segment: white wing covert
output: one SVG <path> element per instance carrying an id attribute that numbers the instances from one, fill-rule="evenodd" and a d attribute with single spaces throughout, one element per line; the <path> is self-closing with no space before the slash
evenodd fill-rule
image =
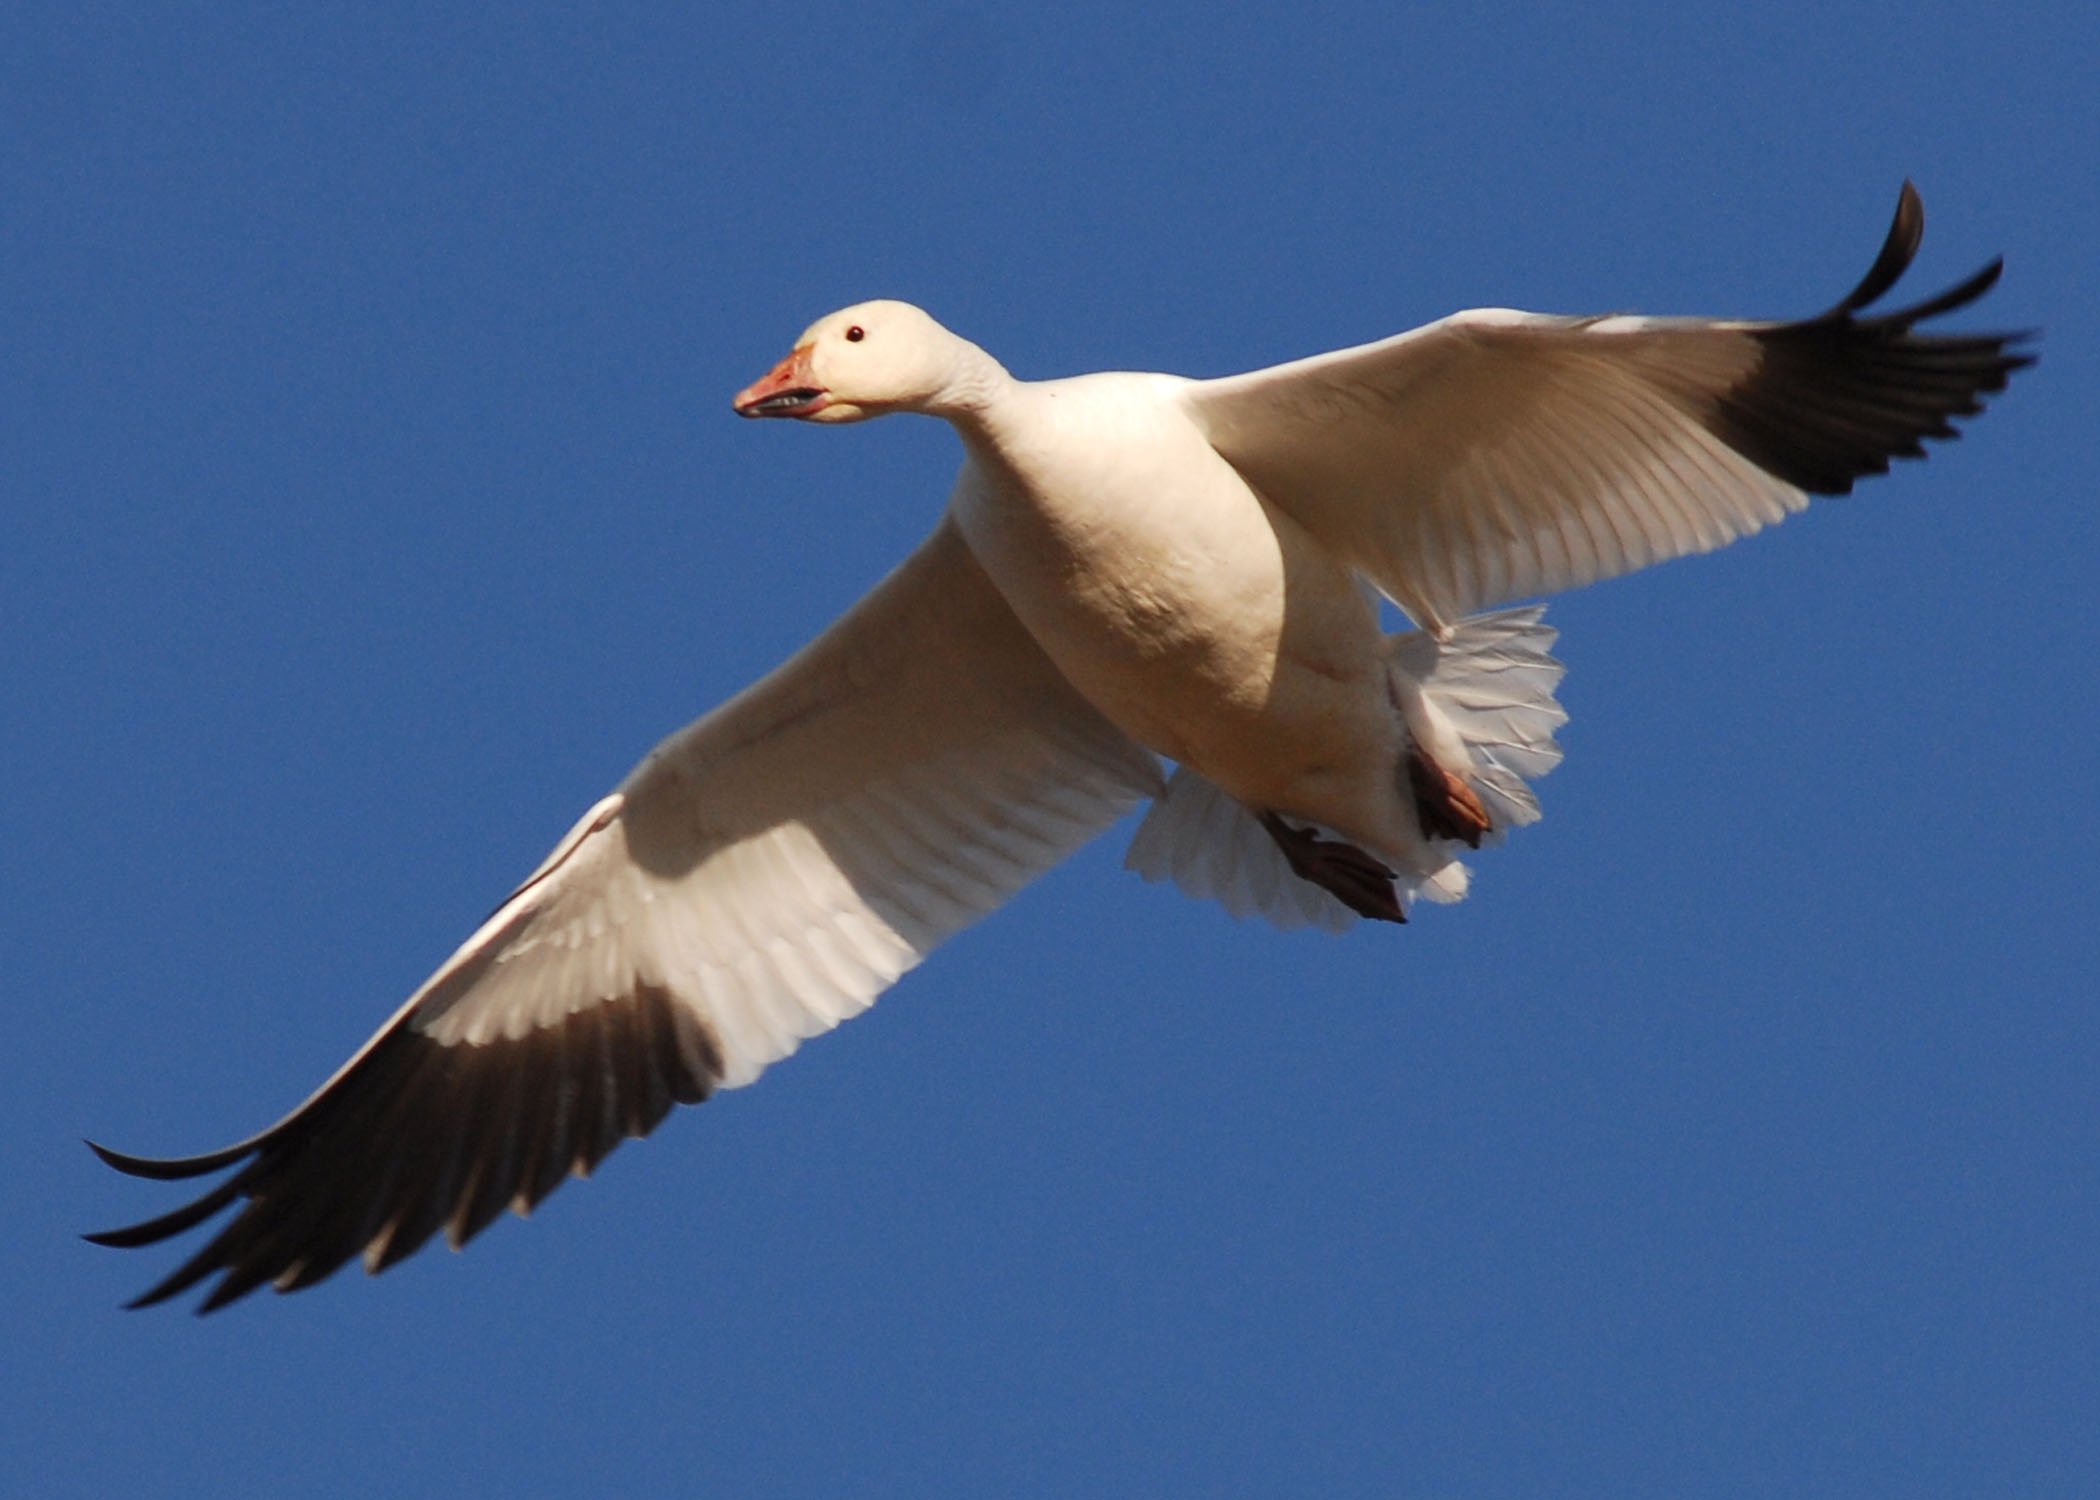
<path id="1" fill-rule="evenodd" d="M 1885 247 L 1859 287 L 1824 315 L 1795 323 L 1680 318 L 1547 316 L 1499 309 L 1465 311 L 1394 338 L 1234 377 L 1189 383 L 1183 396 L 1215 448 L 1259 490 L 1376 582 L 1421 624 L 1439 630 L 1483 607 L 1574 587 L 1672 557 L 1714 549 L 1806 506 L 1808 494 L 1841 494 L 1897 456 L 1923 456 L 1923 439 L 1956 437 L 1950 418 L 1970 414 L 2032 356 L 2008 349 L 2021 335 L 1917 335 L 1913 325 L 1976 300 L 1998 279 L 1999 261 L 1927 302 L 1868 319 L 1853 316 L 1888 290 L 1912 260 L 1923 232 L 1922 204 L 1906 182 Z"/>
<path id="2" fill-rule="evenodd" d="M 157 1302 L 223 1271 L 202 1310 L 218 1307 L 271 1280 L 282 1291 L 313 1284 L 359 1253 L 374 1272 L 413 1252 L 441 1225 L 458 1247 L 509 1206 L 523 1215 L 568 1174 L 586 1175 L 621 1138 L 646 1134 L 670 1108 L 746 1082 L 811 1036 L 858 1012 L 941 941 L 999 904 L 1162 786 L 1157 762 L 1074 693 L 1010 612 L 948 521 L 916 553 L 816 642 L 760 683 L 659 746 L 331 1080 L 283 1121 L 250 1140 L 205 1156 L 159 1161 L 95 1148 L 111 1164 L 139 1176 L 181 1179 L 245 1163 L 220 1186 L 172 1215 L 90 1238 L 121 1246 L 149 1244 L 192 1227 L 241 1197 L 248 1203 L 199 1253 L 133 1304 Z"/>

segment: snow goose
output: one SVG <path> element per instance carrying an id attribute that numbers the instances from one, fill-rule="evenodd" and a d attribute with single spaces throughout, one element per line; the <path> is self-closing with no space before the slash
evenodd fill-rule
<path id="1" fill-rule="evenodd" d="M 2030 360 L 2010 334 L 1920 335 L 1914 325 L 1975 300 L 1996 281 L 1999 263 L 1920 305 L 1865 318 L 1914 255 L 1923 211 L 1907 183 L 1885 248 L 1857 289 L 1821 316 L 1792 323 L 1469 311 L 1381 342 L 1217 381 L 1123 372 L 1025 384 L 912 306 L 870 302 L 824 318 L 734 404 L 742 415 L 838 423 L 903 410 L 947 418 L 966 452 L 946 514 L 920 549 L 820 638 L 766 679 L 656 748 L 332 1078 L 276 1126 L 219 1152 L 165 1161 L 94 1149 L 125 1173 L 174 1180 L 237 1167 L 216 1189 L 164 1217 L 90 1238 L 116 1247 L 153 1244 L 246 1200 L 215 1238 L 132 1305 L 160 1302 L 217 1273 L 205 1311 L 271 1282 L 282 1292 L 314 1284 L 357 1254 L 377 1272 L 444 1230 L 456 1248 L 509 1206 L 519 1213 L 684 1102 L 739 1084 L 861 1008 L 940 943 L 1149 797 L 1128 861 L 1140 873 L 1289 926 L 1403 918 L 1409 901 L 1464 893 L 1457 852 L 1538 816 L 1527 781 L 1554 765 L 1558 670 L 1538 608 L 1475 612 L 1730 542 L 1921 449 Z M 1402 605 L 1421 629 L 1385 635 L 1374 589 Z"/>

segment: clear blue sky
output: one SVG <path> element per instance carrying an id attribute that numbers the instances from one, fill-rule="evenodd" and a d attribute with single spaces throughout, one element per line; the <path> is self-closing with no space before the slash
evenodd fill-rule
<path id="1" fill-rule="evenodd" d="M 2089 1496 L 2100 1481 L 2100 1031 L 2095 658 L 2100 26 L 2090 5 L 1762 3 L 1742 6 L 1130 7 L 16 5 L 0 21 L 0 961 L 7 1275 L 0 1277 L 0 1489 L 33 1496 L 668 1495 Z M 727 404 L 818 313 L 870 295 L 912 298 L 1028 376 L 1122 367 L 1219 374 L 1387 334 L 1468 305 L 1791 316 L 1827 306 L 1865 270 L 1907 174 L 1928 206 L 1920 292 L 2005 253 L 2006 282 L 1963 326 L 2044 326 L 2043 360 L 1963 440 L 1757 540 L 1561 600 L 1568 762 L 1542 784 L 1547 820 L 1480 860 L 1471 901 L 1339 940 L 1245 925 L 1120 873 L 1118 831 L 760 1083 L 689 1112 L 469 1248 L 215 1315 L 118 1312 L 175 1254 L 116 1254 L 73 1238 L 178 1201 L 98 1167 L 77 1138 L 162 1154 L 216 1147 L 277 1117 L 333 1068 L 645 749 L 807 640 L 932 525 L 957 455 L 944 427 L 900 419 L 839 432 L 737 422 Z"/>

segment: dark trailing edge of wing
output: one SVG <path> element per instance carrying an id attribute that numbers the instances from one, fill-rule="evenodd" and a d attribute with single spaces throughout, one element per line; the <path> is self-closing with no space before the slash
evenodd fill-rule
<path id="1" fill-rule="evenodd" d="M 704 1026 L 664 990 L 643 985 L 621 1000 L 600 1004 L 518 1038 L 475 1044 L 442 1044 L 413 1028 L 414 1012 L 399 1018 L 351 1067 L 301 1109 L 261 1136 L 206 1156 L 164 1160 L 129 1156 L 89 1143 L 107 1164 L 132 1175 L 163 1179 L 193 1177 L 245 1161 L 231 1178 L 179 1210 L 141 1224 L 85 1236 L 94 1243 L 132 1249 L 183 1233 L 242 1197 L 247 1204 L 195 1256 L 128 1306 L 141 1308 L 175 1296 L 215 1273 L 224 1273 L 199 1310 L 212 1311 L 271 1281 L 284 1292 L 315 1284 L 362 1251 L 374 1273 L 411 1254 L 442 1226 L 455 1248 L 475 1236 L 509 1204 L 527 1212 L 569 1175 L 586 1176 L 624 1137 L 646 1135 L 675 1104 L 704 1101 L 724 1074 L 720 1048 Z"/>
<path id="2" fill-rule="evenodd" d="M 1957 437 L 1952 419 L 1981 411 L 1983 395 L 2003 389 L 2013 371 L 2033 363 L 2036 356 L 2013 347 L 2029 333 L 1918 335 L 1913 325 L 1970 304 L 1994 286 L 2003 268 L 1999 258 L 1949 290 L 1911 306 L 1869 318 L 1855 316 L 1890 290 L 1909 266 L 1923 237 L 1923 205 L 1913 185 L 1906 180 L 1888 236 L 1872 267 L 1854 290 L 1827 311 L 1811 320 L 1751 326 L 1763 357 L 1752 374 L 1713 401 L 1706 423 L 1716 436 L 1776 477 L 1814 494 L 1848 494 L 1857 478 L 1886 472 L 1892 457 L 1923 457 L 1925 440 Z"/>

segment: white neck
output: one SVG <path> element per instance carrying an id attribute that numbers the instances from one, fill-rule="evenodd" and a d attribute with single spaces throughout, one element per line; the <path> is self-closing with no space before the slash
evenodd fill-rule
<path id="1" fill-rule="evenodd" d="M 981 430 L 986 414 L 1019 383 L 996 360 L 969 341 L 956 337 L 954 366 L 950 377 L 922 409 L 929 414 L 944 418 L 966 431 Z"/>

